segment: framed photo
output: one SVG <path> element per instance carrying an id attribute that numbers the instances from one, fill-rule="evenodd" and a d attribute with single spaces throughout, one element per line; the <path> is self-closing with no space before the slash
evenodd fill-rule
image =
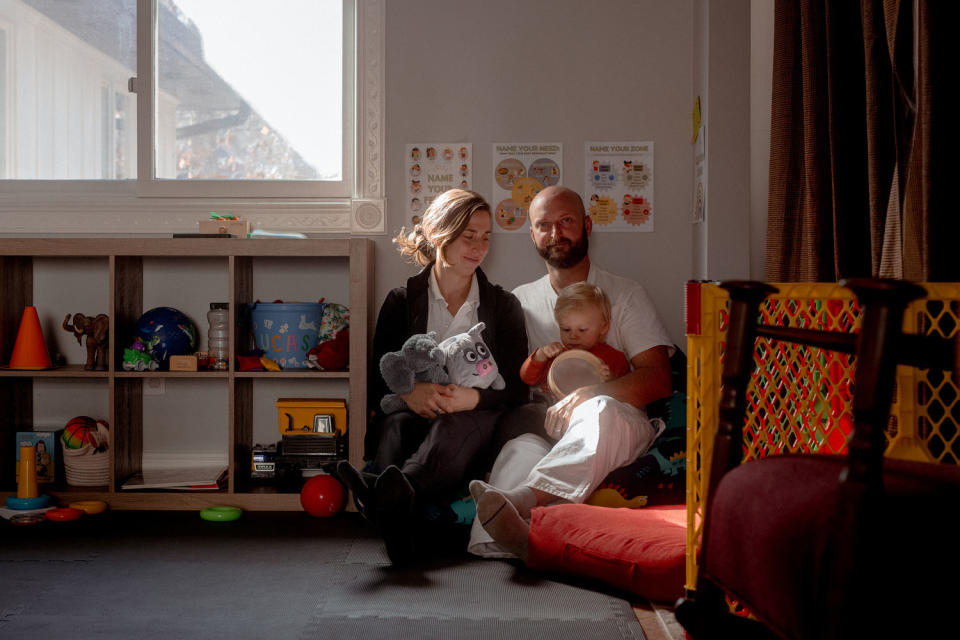
<path id="1" fill-rule="evenodd" d="M 315 414 L 314 416 L 313 433 L 333 433 L 334 431 L 333 416 L 330 414 Z"/>

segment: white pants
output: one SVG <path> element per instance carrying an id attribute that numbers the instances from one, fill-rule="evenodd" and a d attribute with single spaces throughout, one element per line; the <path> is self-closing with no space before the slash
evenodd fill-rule
<path id="1" fill-rule="evenodd" d="M 656 426 L 648 419 L 644 411 L 607 396 L 599 396 L 586 401 L 574 409 L 567 432 L 551 447 L 541 438 L 527 433 L 506 443 L 495 461 L 489 483 L 496 488 L 509 490 L 523 484 L 550 494 L 566 502 L 583 503 L 610 472 L 632 462 L 648 450 L 665 427 L 659 419 Z M 485 557 L 513 557 L 495 544 L 475 518 L 467 551 Z"/>

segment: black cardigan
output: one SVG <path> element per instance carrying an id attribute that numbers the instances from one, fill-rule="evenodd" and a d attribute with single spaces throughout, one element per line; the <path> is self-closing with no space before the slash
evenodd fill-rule
<path id="1" fill-rule="evenodd" d="M 527 355 L 527 339 L 522 308 L 516 297 L 498 285 L 492 285 L 478 267 L 476 274 L 479 292 L 478 319 L 486 324 L 482 336 L 490 349 L 507 386 L 503 390 L 481 389 L 477 409 L 504 408 L 519 405 L 528 399 L 528 389 L 519 376 L 520 368 Z M 379 363 L 385 353 L 399 350 L 410 335 L 427 332 L 429 292 L 429 277 L 433 262 L 422 269 L 420 273 L 408 279 L 405 287 L 395 288 L 388 293 L 379 313 L 374 336 L 371 361 L 368 368 L 368 415 L 376 414 L 377 421 L 381 416 L 380 401 L 389 390 L 380 373 Z"/>

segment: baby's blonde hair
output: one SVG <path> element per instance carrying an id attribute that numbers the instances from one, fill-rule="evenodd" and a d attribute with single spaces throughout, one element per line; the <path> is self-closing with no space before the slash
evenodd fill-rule
<path id="1" fill-rule="evenodd" d="M 589 306 L 599 310 L 603 321 L 609 328 L 612 313 L 610 299 L 600 287 L 584 282 L 578 282 L 563 288 L 559 292 L 553 315 L 559 324 L 562 315 L 571 310 L 577 310 Z"/>
<path id="2" fill-rule="evenodd" d="M 403 227 L 393 241 L 398 247 L 401 254 L 424 267 L 436 258 L 446 265 L 444 249 L 461 235 L 469 223 L 472 215 L 478 211 L 490 211 L 490 207 L 483 197 L 472 191 L 455 188 L 446 191 L 433 200 L 420 221 L 409 232 Z"/>

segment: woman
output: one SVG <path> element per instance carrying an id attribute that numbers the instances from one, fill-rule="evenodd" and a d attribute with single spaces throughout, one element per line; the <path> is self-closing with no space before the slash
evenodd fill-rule
<path id="1" fill-rule="evenodd" d="M 492 217 L 489 206 L 480 195 L 463 189 L 451 189 L 435 199 L 409 234 L 402 230 L 394 240 L 402 254 L 424 267 L 419 274 L 407 280 L 407 286 L 391 290 L 381 308 L 374 337 L 368 387 L 371 412 L 365 444 L 370 473 L 362 473 L 344 460 L 337 471 L 353 492 L 359 511 L 377 526 L 386 543 L 388 555 L 396 565 L 409 561 L 413 553 L 412 527 L 415 502 L 434 503 L 450 501 L 467 480 L 481 475 L 492 453 L 489 449 L 497 419 L 503 410 L 526 401 L 528 391 L 518 374 L 527 349 L 523 311 L 517 299 L 499 286 L 490 283 L 479 267 L 489 250 Z M 401 396 L 409 409 L 385 415 L 379 410 L 380 399 L 389 392 L 378 367 L 384 353 L 399 350 L 409 336 L 436 330 L 438 341 L 467 330 L 479 322 L 485 322 L 483 336 L 507 384 L 503 390 L 483 389 L 418 382 L 409 394 Z"/>

